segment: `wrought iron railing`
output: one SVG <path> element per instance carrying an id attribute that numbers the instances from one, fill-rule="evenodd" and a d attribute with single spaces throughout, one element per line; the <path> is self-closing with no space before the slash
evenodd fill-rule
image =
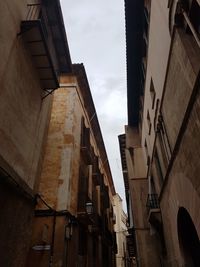
<path id="1" fill-rule="evenodd" d="M 40 21 L 44 36 L 46 40 L 48 47 L 50 51 L 51 56 L 53 56 L 53 60 L 56 57 L 55 53 L 54 49 L 55 50 L 51 34 L 51 31 L 49 23 L 49 19 L 48 17 L 46 8 L 40 4 L 28 4 L 27 6 L 28 10 L 26 18 L 26 21 Z M 57 68 L 57 62 L 56 64 L 56 70 Z M 55 64 L 55 60 L 52 61 L 54 61 Z"/>
<path id="2" fill-rule="evenodd" d="M 158 209 L 160 207 L 159 204 L 158 195 L 156 194 L 148 194 L 147 202 L 146 206 L 148 209 L 149 210 L 154 209 Z"/>
<path id="3" fill-rule="evenodd" d="M 40 18 L 41 12 L 41 4 L 28 4 L 27 6 L 28 10 L 26 18 L 26 20 L 36 20 Z"/>
<path id="4" fill-rule="evenodd" d="M 198 31 L 192 21 L 192 19 L 189 15 L 189 11 L 186 9 L 188 9 L 185 4 L 185 1 L 178 0 L 180 1 L 176 2 L 178 1 L 169 1 L 169 2 L 168 6 L 170 7 L 169 16 L 169 21 L 170 29 L 171 33 L 174 25 L 179 26 L 187 25 L 196 42 L 200 49 L 200 36 Z M 198 4 L 197 3 L 197 8 L 199 8 Z"/>

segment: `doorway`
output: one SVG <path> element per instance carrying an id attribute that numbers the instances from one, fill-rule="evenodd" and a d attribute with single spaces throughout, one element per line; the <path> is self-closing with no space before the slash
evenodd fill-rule
<path id="1" fill-rule="evenodd" d="M 181 207 L 179 209 L 177 221 L 178 231 L 178 235 L 180 247 L 184 261 L 184 267 L 199 267 L 200 265 L 200 244 L 198 235 L 196 229 L 192 220 L 189 214 L 185 208 Z"/>

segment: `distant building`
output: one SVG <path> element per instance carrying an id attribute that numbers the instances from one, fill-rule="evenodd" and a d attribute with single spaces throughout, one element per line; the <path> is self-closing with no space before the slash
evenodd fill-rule
<path id="1" fill-rule="evenodd" d="M 169 267 L 184 266 L 200 266 L 200 254 L 199 239 L 200 235 L 199 216 L 200 201 L 199 194 L 200 153 L 199 145 L 200 131 L 200 80 L 200 5 L 199 0 L 183 1 L 153 1 L 125 0 L 126 26 L 127 61 L 128 119 L 128 124 L 125 128 L 125 134 L 119 136 L 122 163 L 128 208 L 129 219 L 135 245 L 134 250 L 138 266 L 165 266 Z"/>
<path id="2" fill-rule="evenodd" d="M 115 266 L 116 240 L 113 223 L 113 197 L 115 194 L 115 190 L 105 149 L 97 116 L 90 91 L 85 70 L 82 64 L 74 64 L 72 75 L 63 75 L 60 80 L 61 87 L 56 90 L 54 94 L 49 127 L 40 183 L 39 184 L 39 194 L 38 203 L 35 212 L 34 227 L 27 265 L 31 267 L 42 265 L 43 266 L 86 266 L 97 266 L 101 267 L 108 266 Z"/>
<path id="3" fill-rule="evenodd" d="M 1 210 L 0 223 L 0 266 L 7 266 L 18 267 L 24 266 L 28 249 L 32 227 L 32 221 L 42 162 L 51 105 L 51 96 L 45 98 L 46 95 L 51 92 L 59 86 L 59 75 L 63 73 L 67 73 L 71 72 L 71 62 L 59 1 L 55 0 L 43 1 L 28 1 L 30 4 L 25 1 L 18 1 L 6 0 L 0 3 L 0 36 L 1 41 L 0 50 L 0 165 L 0 206 Z"/>
<path id="4" fill-rule="evenodd" d="M 114 205 L 115 223 L 114 228 L 115 228 L 117 244 L 118 246 L 117 245 L 118 250 L 116 256 L 116 266 L 119 267 L 126 267 L 127 248 L 126 243 L 126 237 L 128 233 L 127 230 L 127 217 L 124 211 L 123 210 L 122 204 L 122 200 L 118 194 L 117 193 L 114 197 Z"/>

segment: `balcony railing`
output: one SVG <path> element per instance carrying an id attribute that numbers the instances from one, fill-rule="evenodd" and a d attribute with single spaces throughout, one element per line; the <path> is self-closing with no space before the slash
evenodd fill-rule
<path id="1" fill-rule="evenodd" d="M 187 28 L 187 32 L 189 30 L 193 36 L 199 48 L 200 48 L 200 40 L 199 27 L 199 23 L 194 23 L 193 19 L 195 18 L 191 17 L 190 16 L 191 10 L 192 9 L 188 10 L 188 6 L 187 6 L 185 1 L 180 1 L 182 0 L 178 1 L 178 3 L 175 1 L 170 1 L 169 7 L 170 6 L 169 16 L 169 20 L 170 30 L 172 32 L 174 25 L 180 27 Z M 199 5 L 196 1 L 196 5 L 192 5 L 191 8 L 196 9 L 200 9 Z M 197 14 L 198 14 L 198 12 L 194 12 Z M 195 20 L 198 21 L 198 20 L 199 19 Z"/>
<path id="2" fill-rule="evenodd" d="M 160 208 L 158 199 L 158 195 L 156 194 L 148 194 L 147 202 L 146 206 L 149 210 L 154 209 L 158 209 Z"/>
<path id="3" fill-rule="evenodd" d="M 90 143 L 90 129 L 86 127 L 85 126 L 84 122 L 82 122 L 82 126 L 81 139 L 81 151 L 82 157 L 84 161 L 87 165 L 90 165 L 92 162 L 92 147 Z"/>
<path id="4" fill-rule="evenodd" d="M 105 209 L 109 208 L 110 204 L 109 195 L 109 191 L 108 186 L 104 186 L 103 190 L 104 198 L 103 197 L 104 201 L 104 209 Z"/>
<path id="5" fill-rule="evenodd" d="M 92 171 L 93 175 L 98 174 L 100 173 L 99 166 L 99 157 L 94 154 L 94 156 L 92 158 Z"/>
<path id="6" fill-rule="evenodd" d="M 88 202 L 89 198 L 89 182 L 88 167 L 82 166 L 81 168 L 80 166 L 79 173 L 78 190 L 78 203 L 77 207 L 78 209 L 77 211 L 81 214 L 85 214 L 86 212 L 86 203 Z"/>
<path id="7" fill-rule="evenodd" d="M 159 203 L 158 199 L 158 195 L 156 194 L 148 194 L 147 202 L 146 207 L 147 205 L 148 215 L 148 220 L 151 225 L 153 225 L 156 230 L 160 233 L 161 233 L 162 229 L 162 220 L 161 216 Z"/>
<path id="8" fill-rule="evenodd" d="M 41 4 L 27 4 L 27 14 L 25 19 L 21 23 L 21 29 L 20 33 L 24 38 L 26 42 L 28 47 L 35 66 L 38 72 L 42 87 L 48 93 L 59 87 L 59 74 L 63 72 L 67 73 L 71 71 L 71 62 L 65 31 L 63 27 L 63 20 L 61 11 L 59 1 L 55 0 L 56 1 L 51 0 L 47 1 L 43 0 Z M 52 29 L 52 24 L 54 28 Z"/>
<path id="9" fill-rule="evenodd" d="M 131 235 L 126 236 L 127 244 L 127 249 L 129 258 L 130 257 L 135 257 L 136 255 L 136 251 L 134 238 L 135 238 L 134 236 L 130 234 Z"/>

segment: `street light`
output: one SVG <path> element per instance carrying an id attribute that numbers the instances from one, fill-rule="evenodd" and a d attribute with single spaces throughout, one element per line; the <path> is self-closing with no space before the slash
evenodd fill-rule
<path id="1" fill-rule="evenodd" d="M 93 203 L 91 202 L 86 202 L 86 211 L 88 215 L 94 214 L 93 213 Z"/>

